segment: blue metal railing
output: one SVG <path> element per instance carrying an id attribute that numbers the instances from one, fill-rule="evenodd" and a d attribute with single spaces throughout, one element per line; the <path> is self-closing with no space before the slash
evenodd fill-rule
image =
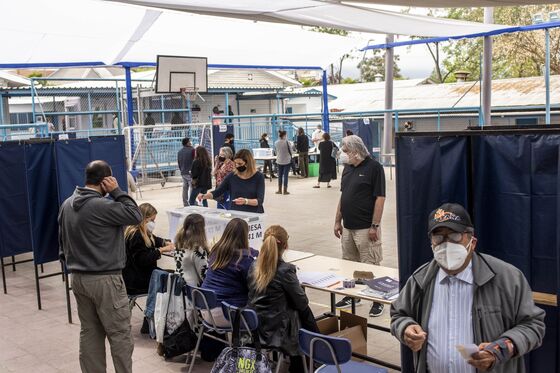
<path id="1" fill-rule="evenodd" d="M 28 124 L 19 124 L 15 125 L 9 124 L 0 125 L 0 137 L 1 141 L 20 140 L 28 139 L 33 138 L 46 138 L 48 135 L 48 123 L 30 123 Z"/>

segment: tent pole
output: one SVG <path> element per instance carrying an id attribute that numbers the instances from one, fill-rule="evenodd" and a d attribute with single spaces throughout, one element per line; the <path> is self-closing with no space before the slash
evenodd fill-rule
<path id="1" fill-rule="evenodd" d="M 483 126 L 491 125 L 491 104 L 492 82 L 492 36 L 485 36 L 483 43 L 483 76 L 482 98 L 483 122 Z M 493 7 L 484 7 L 484 23 L 490 24 L 494 22 Z"/>
<path id="2" fill-rule="evenodd" d="M 327 78 L 327 74 L 326 70 L 323 70 L 322 77 L 322 85 L 323 91 L 322 95 L 323 105 L 322 119 L 323 123 L 323 128 L 324 132 L 330 132 L 329 118 L 328 97 L 328 93 L 327 89 L 328 83 Z"/>
<path id="3" fill-rule="evenodd" d="M 394 48 L 387 48 L 385 51 L 385 110 L 383 126 L 383 133 L 382 154 L 384 154 L 383 161 L 388 165 L 391 161 L 391 157 L 386 154 L 392 154 L 392 117 L 393 113 L 389 110 L 393 110 L 393 80 L 394 76 L 393 72 L 394 68 Z M 386 37 L 386 44 L 394 43 L 394 35 L 388 34 Z M 394 126 L 398 126 L 397 122 Z"/>
<path id="4" fill-rule="evenodd" d="M 131 71 L 129 66 L 125 66 L 126 91 L 127 109 L 127 125 L 132 126 L 134 125 L 134 120 L 133 116 L 134 112 L 133 107 L 133 97 L 131 81 Z"/>
<path id="5" fill-rule="evenodd" d="M 551 123 L 551 117 L 550 94 L 550 33 L 548 27 L 545 31 L 546 56 L 545 69 L 545 74 L 546 96 L 546 115 L 545 124 L 550 125 Z"/>

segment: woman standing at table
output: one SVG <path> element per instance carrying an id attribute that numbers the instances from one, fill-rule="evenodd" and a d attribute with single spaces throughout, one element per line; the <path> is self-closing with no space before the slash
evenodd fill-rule
<path id="1" fill-rule="evenodd" d="M 199 193 L 206 193 L 206 191 L 212 187 L 211 174 L 211 166 L 212 168 L 210 157 L 207 150 L 202 146 L 198 146 L 195 150 L 195 157 L 192 166 L 191 171 L 192 183 L 193 187 L 189 201 L 190 206 L 195 204 L 195 200 Z M 203 206 L 208 207 L 207 201 L 203 201 Z"/>
<path id="2" fill-rule="evenodd" d="M 323 141 L 319 143 L 320 160 L 319 163 L 319 177 L 317 183 L 313 188 L 320 188 L 320 182 L 327 182 L 327 188 L 331 188 L 330 183 L 331 180 L 337 180 L 337 170 L 336 159 L 332 157 L 333 149 L 339 150 L 331 140 L 331 136 L 327 133 L 323 133 Z"/>
<path id="3" fill-rule="evenodd" d="M 278 171 L 278 190 L 275 194 L 282 194 L 286 195 L 290 194 L 288 191 L 288 177 L 291 165 L 292 165 L 292 156 L 291 147 L 289 143 L 286 138 L 286 131 L 282 130 L 279 133 L 279 138 L 275 144 L 275 148 L 277 157 Z"/>
<path id="4" fill-rule="evenodd" d="M 215 166 L 213 174 L 214 174 L 216 181 L 216 185 L 220 185 L 227 175 L 231 174 L 235 169 L 235 165 L 233 161 L 233 153 L 229 147 L 222 147 L 219 151 L 219 155 L 215 159 Z M 217 204 L 219 209 L 224 209 L 228 210 L 231 209 L 231 202 L 229 194 L 226 192 L 220 198 L 216 198 Z"/>
<path id="5" fill-rule="evenodd" d="M 298 349 L 298 330 L 303 328 L 313 332 L 319 332 L 306 295 L 296 275 L 296 266 L 285 262 L 281 257 L 288 247 L 288 233 L 284 228 L 278 225 L 272 225 L 265 231 L 264 238 L 258 257 L 249 272 L 249 301 L 248 306 L 256 311 L 259 320 L 258 333 L 261 342 L 264 346 L 278 348 L 291 358 L 289 372 L 304 372 L 303 361 Z"/>
<path id="6" fill-rule="evenodd" d="M 200 193 L 197 198 L 200 200 L 214 199 L 228 192 L 232 203 L 231 210 L 258 213 L 264 213 L 263 205 L 265 192 L 264 175 L 257 171 L 255 161 L 250 150 L 244 149 L 240 149 L 236 154 L 234 158 L 235 168 L 234 172 L 226 176 L 220 185 L 213 191 L 204 194 Z"/>
<path id="7" fill-rule="evenodd" d="M 272 161 L 270 160 L 265 160 L 264 163 L 263 174 L 267 175 L 266 174 L 268 169 L 271 178 L 275 178 L 276 177 L 274 174 Z M 269 138 L 267 133 L 263 133 L 259 141 L 260 144 L 260 148 L 270 148 L 269 142 Z"/>

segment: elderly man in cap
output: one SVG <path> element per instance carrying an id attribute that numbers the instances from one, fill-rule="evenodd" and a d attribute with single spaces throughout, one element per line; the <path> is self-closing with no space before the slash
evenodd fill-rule
<path id="1" fill-rule="evenodd" d="M 446 372 L 473 373 L 480 371 L 511 373 L 525 371 L 523 355 L 540 346 L 545 332 L 544 318 L 546 313 L 534 304 L 530 287 L 522 272 L 511 265 L 491 256 L 475 252 L 477 243 L 470 217 L 466 210 L 458 204 L 445 203 L 429 215 L 429 233 L 434 259 L 414 272 L 391 307 L 391 332 L 402 343 L 409 347 L 414 353 L 415 372 L 442 373 Z M 465 346 L 466 358 L 462 357 L 458 345 Z M 474 344 L 477 348 L 470 352 L 468 346 Z"/>

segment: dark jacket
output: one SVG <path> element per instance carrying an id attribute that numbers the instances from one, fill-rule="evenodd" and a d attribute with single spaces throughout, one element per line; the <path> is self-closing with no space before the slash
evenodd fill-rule
<path id="1" fill-rule="evenodd" d="M 115 199 L 104 198 L 99 192 L 92 189 L 83 187 L 77 187 L 73 195 L 66 199 L 62 205 L 58 216 L 60 253 L 64 255 L 68 269 L 72 272 L 97 272 L 106 273 L 121 272 L 126 263 L 126 258 L 124 238 L 124 228 L 129 225 L 138 225 L 142 220 L 142 215 L 136 203 L 128 194 L 117 188 L 109 194 Z"/>
<path id="2" fill-rule="evenodd" d="M 178 153 L 177 158 L 178 156 L 178 162 L 179 168 L 181 172 L 181 175 L 188 175 L 191 171 L 192 166 L 194 158 L 194 154 L 195 152 L 193 147 L 189 146 L 184 146 Z"/>
<path id="3" fill-rule="evenodd" d="M 508 263 L 488 255 L 475 252 L 472 258 L 474 289 L 472 316 L 474 343 L 478 345 L 485 342 L 492 342 L 502 338 L 509 338 L 514 344 L 517 350 L 517 357 L 495 367 L 489 372 L 496 373 L 525 373 L 523 355 L 540 346 L 545 332 L 544 318 L 546 313 L 534 304 L 530 287 L 521 271 Z M 410 324 L 418 324 L 428 333 L 429 316 L 431 311 L 435 279 L 440 266 L 433 260 L 415 271 L 401 291 L 398 298 L 391 306 L 391 332 L 402 344 L 404 331 Z M 427 341 L 419 352 L 414 353 L 415 372 L 423 373 L 427 371 Z"/>
<path id="4" fill-rule="evenodd" d="M 157 260 L 161 258 L 161 253 L 156 249 L 165 246 L 165 240 L 161 238 L 154 236 L 154 245 L 146 246 L 140 231 L 137 231 L 125 241 L 127 258 L 126 265 L 123 271 L 123 276 L 128 294 L 144 294 L 148 292 L 150 278 L 153 270 L 157 268 Z"/>
<path id="5" fill-rule="evenodd" d="M 263 293 L 255 293 L 253 266 L 249 274 L 249 307 L 255 310 L 259 319 L 259 326 L 258 331 L 261 342 L 264 346 L 279 348 L 289 355 L 294 356 L 298 355 L 298 332 L 301 324 L 299 315 L 305 315 L 309 305 L 308 299 L 296 276 L 296 267 L 292 264 L 279 260 L 276 274 Z"/>
<path id="6" fill-rule="evenodd" d="M 260 144 L 260 148 L 270 148 L 268 141 L 265 139 L 260 138 L 262 139 L 259 140 Z"/>
<path id="7" fill-rule="evenodd" d="M 248 298 L 248 286 L 247 279 L 249 270 L 253 262 L 258 255 L 258 251 L 253 249 L 243 251 L 241 261 L 236 254 L 231 262 L 224 268 L 215 270 L 211 268 L 213 258 L 211 254 L 208 260 L 208 269 L 201 288 L 212 290 L 216 293 L 218 302 L 225 301 L 235 306 L 242 307 L 246 306 Z"/>
<path id="8" fill-rule="evenodd" d="M 192 165 L 191 174 L 193 182 L 193 186 L 200 188 L 207 189 L 211 189 L 212 185 L 211 176 L 211 168 L 204 165 L 197 159 L 195 159 Z"/>
<path id="9" fill-rule="evenodd" d="M 302 135 L 298 135 L 297 137 L 296 144 L 296 148 L 299 154 L 300 153 L 309 152 L 309 138 L 304 134 Z"/>

